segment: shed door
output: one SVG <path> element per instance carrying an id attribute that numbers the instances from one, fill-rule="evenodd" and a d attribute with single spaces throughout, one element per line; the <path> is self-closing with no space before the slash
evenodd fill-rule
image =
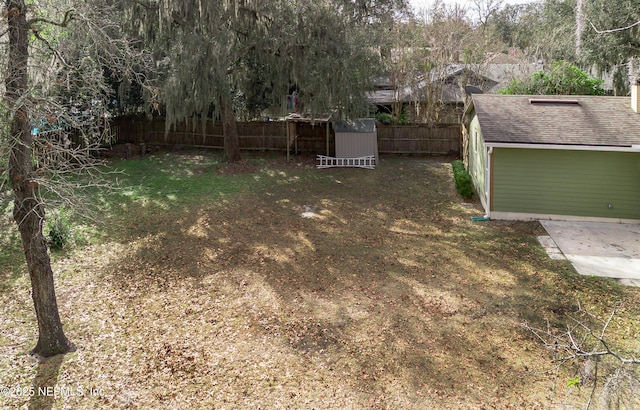
<path id="1" fill-rule="evenodd" d="M 530 149 L 515 149 L 495 148 L 493 155 L 493 211 L 523 213 L 539 215 L 560 215 L 586 217 L 599 217 L 623 219 L 640 219 L 640 153 L 581 151 Z"/>
<path id="2" fill-rule="evenodd" d="M 377 163 L 378 159 L 377 134 L 375 131 L 370 133 L 342 132 L 336 132 L 335 137 L 335 141 L 336 157 L 341 158 L 354 158 L 367 156 L 371 155 L 375 156 Z"/>

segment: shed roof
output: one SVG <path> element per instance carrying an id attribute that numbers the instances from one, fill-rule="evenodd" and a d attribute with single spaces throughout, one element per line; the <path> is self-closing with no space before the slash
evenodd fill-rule
<path id="1" fill-rule="evenodd" d="M 507 143 L 628 147 L 640 144 L 640 114 L 632 111 L 629 97 L 587 96 L 501 95 L 473 94 L 472 99 L 485 142 Z"/>

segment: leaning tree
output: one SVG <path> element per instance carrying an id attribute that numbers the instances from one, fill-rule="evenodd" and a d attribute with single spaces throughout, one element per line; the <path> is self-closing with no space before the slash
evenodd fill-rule
<path id="1" fill-rule="evenodd" d="M 107 66 L 112 77 L 129 77 L 142 84 L 145 80 L 136 76 L 134 68 L 146 60 L 138 58 L 144 54 L 128 41 L 120 37 L 118 24 L 112 19 L 121 9 L 115 1 L 89 1 L 61 0 L 54 2 L 28 2 L 24 0 L 5 0 L 0 32 L 2 61 L 7 66 L 0 73 L 4 80 L 4 95 L 0 101 L 0 110 L 5 125 L 0 129 L 0 183 L 8 180 L 13 192 L 13 216 L 19 231 L 32 286 L 32 294 L 38 325 L 39 337 L 33 353 L 46 357 L 69 351 L 72 347 L 64 333 L 57 305 L 53 274 L 43 229 L 46 208 L 53 203 L 62 202 L 72 207 L 83 202 L 78 196 L 78 179 L 69 184 L 68 174 L 84 174 L 84 181 L 91 181 L 94 159 L 93 153 L 108 135 L 106 124 L 108 99 L 112 98 L 105 72 Z M 44 124 L 51 128 L 47 131 L 34 129 Z"/>

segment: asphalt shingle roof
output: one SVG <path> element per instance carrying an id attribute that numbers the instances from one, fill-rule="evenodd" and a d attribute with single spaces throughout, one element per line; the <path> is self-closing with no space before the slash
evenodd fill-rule
<path id="1" fill-rule="evenodd" d="M 640 145 L 640 114 L 632 111 L 630 97 L 587 96 L 543 96 L 474 94 L 472 98 L 484 140 L 488 142 L 507 143 L 548 144 L 628 147 L 632 145 Z"/>

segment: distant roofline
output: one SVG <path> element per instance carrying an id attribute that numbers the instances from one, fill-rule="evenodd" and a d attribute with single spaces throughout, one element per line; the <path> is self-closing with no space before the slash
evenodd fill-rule
<path id="1" fill-rule="evenodd" d="M 570 99 L 577 100 L 578 102 L 582 99 L 630 99 L 630 95 L 624 96 L 602 95 L 552 95 L 530 94 L 506 94 L 488 93 L 483 94 L 474 94 L 474 96 L 481 96 L 495 98 L 514 98 L 537 99 L 559 100 L 564 99 Z"/>

